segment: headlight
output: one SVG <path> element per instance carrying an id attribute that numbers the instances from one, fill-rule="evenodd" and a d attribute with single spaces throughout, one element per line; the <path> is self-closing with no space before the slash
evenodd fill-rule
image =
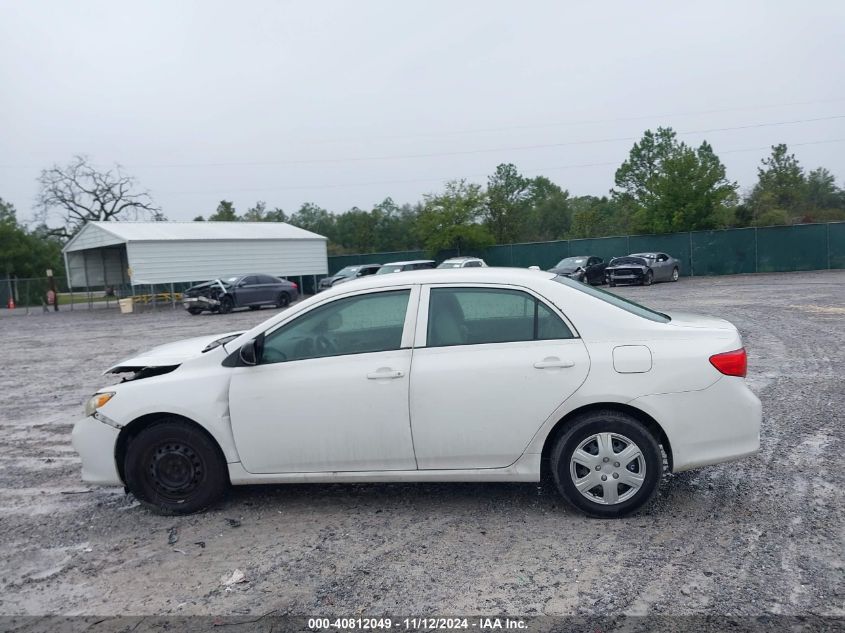
<path id="1" fill-rule="evenodd" d="M 115 392 L 106 392 L 102 393 L 97 393 L 90 397 L 85 406 L 85 416 L 92 416 L 96 411 L 98 409 L 107 403 L 115 394 Z"/>

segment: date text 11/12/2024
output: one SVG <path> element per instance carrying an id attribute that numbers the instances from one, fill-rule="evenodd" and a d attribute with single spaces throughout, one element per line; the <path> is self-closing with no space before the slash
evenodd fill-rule
<path id="1" fill-rule="evenodd" d="M 316 631 L 327 630 L 443 630 L 469 630 L 473 629 L 483 631 L 506 630 L 523 630 L 527 628 L 527 623 L 520 618 L 486 617 L 467 618 L 459 617 L 421 617 L 391 618 L 374 618 L 359 617 L 355 618 L 308 618 L 308 629 Z"/>

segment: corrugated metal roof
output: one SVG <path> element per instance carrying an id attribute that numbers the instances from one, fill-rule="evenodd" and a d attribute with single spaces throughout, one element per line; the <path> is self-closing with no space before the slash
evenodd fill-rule
<path id="1" fill-rule="evenodd" d="M 279 222 L 164 222 L 89 222 L 80 232 L 96 227 L 113 235 L 126 242 L 182 240 L 221 240 L 326 239 L 322 236 L 288 224 Z"/>

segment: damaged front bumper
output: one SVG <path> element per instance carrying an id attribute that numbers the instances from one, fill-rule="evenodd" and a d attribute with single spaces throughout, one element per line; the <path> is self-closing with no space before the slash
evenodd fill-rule
<path id="1" fill-rule="evenodd" d="M 184 297 L 182 301 L 183 307 L 187 310 L 194 309 L 209 310 L 217 308 L 220 306 L 220 301 L 211 297 L 199 296 L 201 297 Z"/>
<path id="2" fill-rule="evenodd" d="M 72 435 L 72 445 L 81 458 L 82 466 L 82 479 L 87 483 L 101 485 L 123 485 L 116 465 L 116 443 L 120 430 L 117 424 L 107 418 L 108 422 L 102 421 L 92 416 L 88 416 L 77 421 L 73 428 Z"/>

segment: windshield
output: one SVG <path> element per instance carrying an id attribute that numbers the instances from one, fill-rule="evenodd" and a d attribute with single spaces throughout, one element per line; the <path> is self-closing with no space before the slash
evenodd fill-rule
<path id="1" fill-rule="evenodd" d="M 445 261 L 436 267 L 439 269 L 450 269 L 461 268 L 464 262 Z"/>
<path id="2" fill-rule="evenodd" d="M 334 277 L 345 277 L 354 275 L 360 268 L 360 266 L 347 266 L 336 273 Z"/>
<path id="3" fill-rule="evenodd" d="M 586 265 L 587 257 L 569 257 L 564 259 L 563 259 L 556 264 L 554 268 L 573 268 Z"/>
<path id="4" fill-rule="evenodd" d="M 222 278 L 220 280 L 221 282 L 226 285 L 232 285 L 240 278 L 237 276 L 232 276 L 234 277 Z"/>
<path id="5" fill-rule="evenodd" d="M 611 266 L 631 264 L 636 265 L 647 266 L 648 264 L 645 258 L 639 257 L 619 257 L 621 258 L 616 258 L 611 261 Z"/>
<path id="6" fill-rule="evenodd" d="M 404 270 L 404 265 L 384 265 L 378 270 L 376 274 L 379 275 L 383 274 L 400 272 Z"/>
<path id="7" fill-rule="evenodd" d="M 554 276 L 554 281 L 576 289 L 608 303 L 628 312 L 649 320 L 661 323 L 667 323 L 671 321 L 668 315 L 652 310 L 641 305 L 612 293 L 587 285 L 574 281 L 568 277 L 558 276 Z"/>

